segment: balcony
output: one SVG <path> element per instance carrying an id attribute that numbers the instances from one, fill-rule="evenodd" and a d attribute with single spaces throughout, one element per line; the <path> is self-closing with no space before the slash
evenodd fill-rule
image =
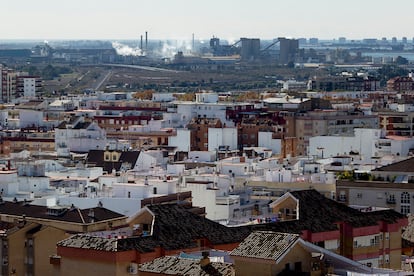
<path id="1" fill-rule="evenodd" d="M 347 200 L 347 196 L 343 195 L 337 197 L 337 201 L 342 202 L 346 202 Z"/>
<path id="2" fill-rule="evenodd" d="M 394 199 L 388 199 L 387 198 L 386 203 L 390 205 L 395 205 L 396 204 L 396 200 Z"/>
<path id="3" fill-rule="evenodd" d="M 216 197 L 216 204 L 219 205 L 228 205 L 239 204 L 240 200 L 239 196 L 231 195 L 229 196 L 220 196 Z"/>

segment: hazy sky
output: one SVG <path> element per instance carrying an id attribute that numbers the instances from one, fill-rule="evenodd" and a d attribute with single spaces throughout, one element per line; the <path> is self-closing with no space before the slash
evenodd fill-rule
<path id="1" fill-rule="evenodd" d="M 350 39 L 392 37 L 400 38 L 405 36 L 411 39 L 414 35 L 412 16 L 414 12 L 414 0 L 348 0 L 344 1 L 330 0 L 211 0 L 202 1 L 194 0 L 30 0 L 2 0 L 0 15 L 0 39 L 40 39 L 44 40 L 61 39 L 137 39 L 147 31 L 150 39 L 159 38 L 190 39 L 193 32 L 196 38 L 206 39 L 215 36 L 224 39 L 236 39 L 242 37 L 254 37 L 264 39 L 282 36 L 298 38 L 303 37 L 317 37 L 321 39 L 331 39 L 344 36 Z"/>

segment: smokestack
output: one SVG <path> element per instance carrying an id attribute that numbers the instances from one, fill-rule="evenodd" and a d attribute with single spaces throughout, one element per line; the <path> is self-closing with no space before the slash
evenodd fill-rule
<path id="1" fill-rule="evenodd" d="M 141 35 L 140 45 L 140 49 L 143 50 L 143 36 Z"/>
<path id="2" fill-rule="evenodd" d="M 145 35 L 145 50 L 147 50 L 148 44 L 148 33 L 146 30 Z"/>
<path id="3" fill-rule="evenodd" d="M 194 52 L 195 46 L 195 37 L 193 32 L 192 37 L 192 52 Z"/>

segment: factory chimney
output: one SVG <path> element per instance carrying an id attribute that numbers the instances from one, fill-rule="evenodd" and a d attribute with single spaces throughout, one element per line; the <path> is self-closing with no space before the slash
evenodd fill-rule
<path id="1" fill-rule="evenodd" d="M 145 49 L 147 52 L 148 46 L 148 33 L 146 30 L 145 35 Z"/>
<path id="2" fill-rule="evenodd" d="M 195 37 L 193 32 L 192 37 L 192 52 L 196 51 L 195 50 Z"/>
<path id="3" fill-rule="evenodd" d="M 141 35 L 140 45 L 140 49 L 143 50 L 143 36 Z"/>

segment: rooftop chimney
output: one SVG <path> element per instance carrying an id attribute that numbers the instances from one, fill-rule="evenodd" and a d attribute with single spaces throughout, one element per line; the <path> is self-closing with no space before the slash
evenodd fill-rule
<path id="1" fill-rule="evenodd" d="M 209 253 L 208 251 L 203 251 L 202 254 L 203 258 L 200 261 L 200 265 L 202 268 L 205 267 L 210 264 Z"/>
<path id="2" fill-rule="evenodd" d="M 96 215 L 94 215 L 94 211 L 91 207 L 91 209 L 89 209 L 88 216 L 92 218 Z"/>
<path id="3" fill-rule="evenodd" d="M 95 221 L 95 217 L 94 210 L 91 208 L 88 213 L 89 221 L 90 223 L 94 223 Z"/>

